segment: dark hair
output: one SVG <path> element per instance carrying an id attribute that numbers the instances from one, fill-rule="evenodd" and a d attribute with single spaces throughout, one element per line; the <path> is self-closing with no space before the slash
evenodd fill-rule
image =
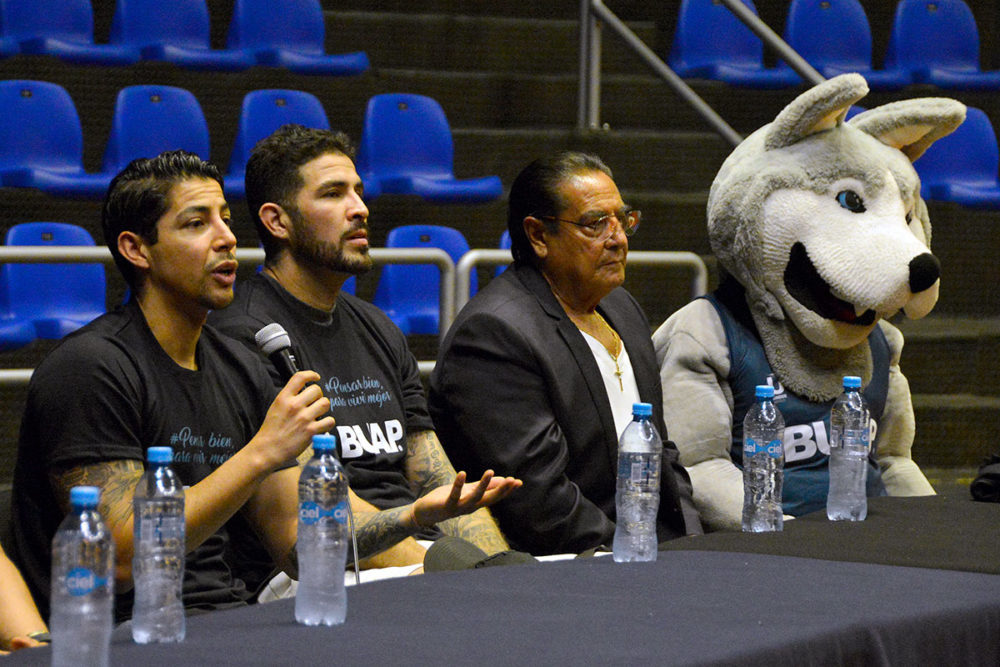
<path id="1" fill-rule="evenodd" d="M 256 144 L 247 162 L 245 173 L 245 190 L 250 216 L 253 221 L 266 256 L 266 263 L 272 262 L 283 247 L 270 233 L 259 218 L 259 211 L 262 205 L 269 202 L 278 204 L 293 216 L 297 211 L 293 199 L 304 184 L 299 168 L 320 156 L 330 153 L 341 154 L 353 160 L 354 149 L 348 136 L 341 132 L 309 128 L 296 124 L 286 124 Z"/>
<path id="2" fill-rule="evenodd" d="M 213 179 L 223 188 L 223 178 L 219 169 L 212 163 L 202 160 L 198 155 L 182 150 L 162 152 L 154 158 L 141 158 L 132 161 L 111 181 L 102 206 L 102 231 L 107 245 L 119 270 L 133 291 L 137 289 L 135 267 L 118 252 L 118 237 L 124 230 L 135 233 L 148 243 L 154 245 L 157 241 L 157 223 L 170 207 L 169 191 L 175 184 L 192 179 Z"/>
<path id="3" fill-rule="evenodd" d="M 522 170 L 511 186 L 508 203 L 508 229 L 511 240 L 511 250 L 516 264 L 529 264 L 535 262 L 536 256 L 524 231 L 523 220 L 529 216 L 555 216 L 568 205 L 559 194 L 559 187 L 571 177 L 582 172 L 598 171 L 612 177 L 611 171 L 598 156 L 580 152 L 562 152 L 535 160 Z"/>

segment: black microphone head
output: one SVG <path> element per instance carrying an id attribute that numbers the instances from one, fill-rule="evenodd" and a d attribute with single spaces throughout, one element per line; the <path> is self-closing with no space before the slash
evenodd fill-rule
<path id="1" fill-rule="evenodd" d="M 255 335 L 255 341 L 259 349 L 264 355 L 268 356 L 277 351 L 291 347 L 290 338 L 284 328 L 278 323 L 271 323 L 261 328 Z"/>

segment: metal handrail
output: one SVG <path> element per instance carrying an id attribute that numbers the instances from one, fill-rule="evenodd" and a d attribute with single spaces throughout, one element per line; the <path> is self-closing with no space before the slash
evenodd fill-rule
<path id="1" fill-rule="evenodd" d="M 600 94 L 601 24 L 608 26 L 628 47 L 641 60 L 701 116 L 724 139 L 734 146 L 742 142 L 742 136 L 734 129 L 600 0 L 581 0 L 578 111 L 577 127 L 581 130 L 600 128 Z M 824 78 L 740 0 L 719 0 L 769 46 L 775 50 L 801 77 L 814 84 L 822 82 Z"/>
<path id="2" fill-rule="evenodd" d="M 455 317 L 455 265 L 448 253 L 438 248 L 370 248 L 370 254 L 375 265 L 379 266 L 391 263 L 406 264 L 433 264 L 439 268 L 441 273 L 439 298 L 440 302 L 440 332 L 446 331 Z M 78 263 L 89 262 L 114 263 L 109 248 L 98 246 L 0 246 L 0 263 L 12 262 L 25 263 Z M 30 368 L 16 369 L 0 369 L 0 386 L 27 384 L 33 372 Z M 266 257 L 262 248 L 236 248 L 235 253 L 238 261 L 250 263 L 262 263 Z"/>
<path id="3" fill-rule="evenodd" d="M 708 270 L 704 260 L 696 253 L 684 251 L 629 251 L 626 263 L 638 266 L 679 266 L 691 268 L 694 274 L 692 280 L 692 298 L 705 294 L 708 286 Z M 477 266 L 497 266 L 512 262 L 511 250 L 502 249 L 474 249 L 465 253 L 456 265 L 455 312 L 459 312 L 470 299 L 471 273 Z"/>
<path id="4" fill-rule="evenodd" d="M 440 311 L 441 331 L 446 330 L 454 318 L 454 295 L 455 265 L 448 253 L 438 248 L 371 248 L 370 254 L 375 265 L 380 266 L 387 264 L 433 264 L 441 270 L 440 301 Z M 14 262 L 25 263 L 95 262 L 112 263 L 113 259 L 109 249 L 104 247 L 58 246 L 0 246 L 0 263 Z M 263 263 L 265 257 L 264 250 L 259 248 L 236 248 L 235 253 L 238 261 Z"/>

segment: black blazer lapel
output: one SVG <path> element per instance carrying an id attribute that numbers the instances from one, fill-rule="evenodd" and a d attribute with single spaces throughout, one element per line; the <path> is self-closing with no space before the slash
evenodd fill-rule
<path id="1" fill-rule="evenodd" d="M 558 322 L 556 327 L 560 336 L 575 358 L 579 372 L 586 382 L 601 430 L 608 462 L 612 470 L 617 470 L 618 442 L 614 419 L 604 382 L 590 347 L 577 327 L 570 319 L 556 299 L 547 282 L 540 272 L 533 267 L 522 266 L 517 268 L 517 275 L 524 285 L 538 300 L 544 311 Z M 595 419 L 594 412 L 587 410 L 579 414 L 579 420 Z"/>

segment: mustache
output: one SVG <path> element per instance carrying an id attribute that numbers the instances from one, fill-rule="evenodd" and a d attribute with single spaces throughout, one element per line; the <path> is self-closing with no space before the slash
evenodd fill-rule
<path id="1" fill-rule="evenodd" d="M 210 264 L 209 269 L 210 272 L 215 270 L 224 264 L 231 262 L 238 264 L 236 257 L 234 252 L 230 251 L 218 259 L 214 262 Z"/>
<path id="2" fill-rule="evenodd" d="M 364 231 L 367 233 L 370 231 L 367 219 L 361 219 L 352 224 L 348 230 L 343 233 L 341 238 L 343 239 L 360 231 Z"/>

